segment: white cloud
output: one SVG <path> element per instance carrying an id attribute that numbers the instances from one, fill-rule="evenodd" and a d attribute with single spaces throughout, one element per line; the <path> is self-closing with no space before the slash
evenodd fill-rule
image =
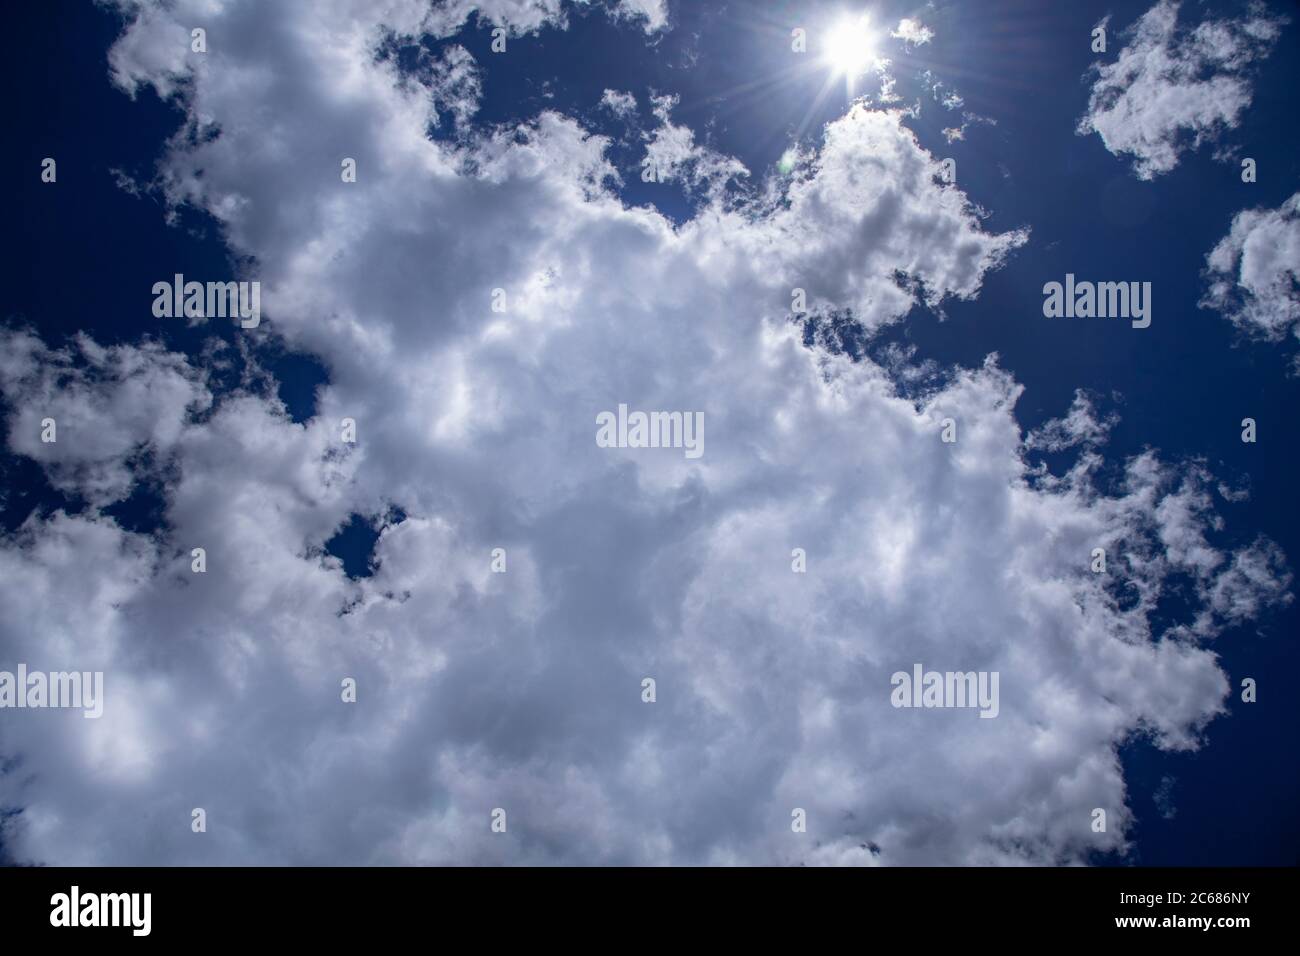
<path id="1" fill-rule="evenodd" d="M 466 27 L 472 17 L 491 28 L 504 28 L 509 37 L 521 37 L 548 28 L 566 28 L 569 8 L 589 0 L 448 0 L 431 5 L 427 0 L 375 0 L 372 10 L 360 15 L 350 0 L 318 0 L 321 17 L 314 21 L 285 19 L 277 24 L 284 32 L 265 38 L 291 57 L 315 43 L 338 47 L 331 56 L 318 58 L 317 69 L 331 64 L 348 69 L 377 42 L 376 29 L 398 37 L 414 37 L 426 34 L 438 38 L 450 37 Z M 240 65 L 221 36 L 214 36 L 205 55 L 190 53 L 190 24 L 215 22 L 230 30 L 224 38 L 253 32 L 261 21 L 259 10 L 227 0 L 180 4 L 180 9 L 191 12 L 190 19 L 184 21 L 169 13 L 167 6 L 147 0 L 118 0 L 118 6 L 134 19 L 132 28 L 116 41 L 108 56 L 111 72 L 118 85 L 133 97 L 141 84 L 154 86 L 163 97 L 176 93 L 178 82 L 194 73 L 202 75 L 211 69 L 228 72 Z M 666 0 L 621 0 L 597 5 L 615 19 L 640 22 L 648 35 L 667 28 Z M 253 89 L 268 77 L 246 72 L 240 78 Z M 457 72 L 464 66 L 460 55 L 445 65 Z M 343 82 L 361 77 L 355 69 Z M 298 64 L 306 67 L 309 56 Z"/>
<path id="2" fill-rule="evenodd" d="M 891 33 L 891 37 L 901 39 L 906 43 L 918 46 L 928 43 L 934 38 L 934 32 L 919 21 L 911 18 L 903 18 Z"/>
<path id="3" fill-rule="evenodd" d="M 1123 34 L 1127 41 L 1113 62 L 1098 62 L 1092 69 L 1094 79 L 1087 112 L 1078 122 L 1078 134 L 1098 133 L 1111 154 L 1133 156 L 1135 174 L 1145 181 L 1175 169 L 1183 152 L 1216 140 L 1227 130 L 1235 128 L 1252 95 L 1251 65 L 1269 54 L 1287 18 L 1265 14 L 1260 6 L 1239 18 L 1205 19 L 1194 27 L 1178 26 L 1180 4 L 1174 0 L 1160 0 Z"/>
<path id="4" fill-rule="evenodd" d="M 964 98 L 952 87 L 936 77 L 932 70 L 927 69 L 921 73 L 919 78 L 922 88 L 931 93 L 932 97 L 950 111 L 958 109 L 964 105 Z"/>
<path id="5" fill-rule="evenodd" d="M 1250 333 L 1270 341 L 1280 341 L 1290 335 L 1300 336 L 1300 226 L 1300 193 L 1296 193 L 1276 209 L 1249 209 L 1236 213 L 1229 232 L 1206 257 L 1205 277 L 1209 285 L 1199 305 L 1220 311 L 1235 324 Z"/>
<path id="6" fill-rule="evenodd" d="M 126 436 L 87 455 L 109 474 L 144 436 L 168 462 L 166 533 L 133 535 L 99 514 L 35 516 L 0 549 L 0 662 L 106 670 L 106 715 L 98 723 L 29 710 L 0 724 L 0 753 L 20 756 L 22 772 L 0 775 L 0 805 L 25 808 L 7 823 L 6 850 L 18 859 L 63 863 L 733 862 L 886 863 L 1085 862 L 1094 850 L 1123 850 L 1130 817 L 1116 745 L 1141 731 L 1166 748 L 1194 748 L 1229 690 L 1208 638 L 1286 598 L 1281 558 L 1267 543 L 1235 552 L 1216 544 L 1219 522 L 1206 503 L 1207 476 L 1140 456 L 1114 493 L 1096 487 L 1096 451 L 1058 478 L 1031 467 L 1013 409 L 1021 388 L 992 360 L 909 399 L 893 383 L 908 371 L 807 346 L 788 312 L 797 285 L 815 314 L 851 308 L 868 330 L 902 320 L 916 305 L 970 297 L 1025 234 L 993 234 L 893 112 L 853 107 L 785 177 L 755 185 L 752 198 L 704 196 L 693 218 L 675 227 L 651 208 L 626 208 L 611 191 L 605 140 L 560 114 L 453 142 L 425 138 L 429 101 L 369 51 L 385 10 L 280 4 L 211 15 L 225 49 L 186 84 L 150 46 L 194 14 L 183 2 L 128 29 L 111 59 L 124 83 L 154 82 L 218 136 L 173 138 L 159 178 L 169 199 L 207 209 L 264 286 L 260 330 L 319 354 L 331 370 L 315 419 L 294 425 L 275 399 L 249 390 L 223 396 L 203 417 L 177 410 L 206 396 L 201 372 L 151 347 L 127 348 L 94 368 L 148 368 L 149 390 L 122 374 L 81 373 L 73 390 Z M 1000 671 L 1001 715 L 892 709 L 889 676 L 919 660 L 932 669 Z M 704 411 L 706 455 L 595 447 L 595 415 L 618 405 Z M 27 337 L 0 347 L 0 385 L 11 410 L 39 404 L 67 361 Z M 375 575 L 352 581 L 319 548 L 352 513 L 379 514 L 395 503 L 410 516 L 380 533 Z M 1164 641 L 1149 620 L 1172 579 L 1190 575 L 1196 619 Z M 1078 405 L 1044 441 L 1100 445 L 1105 427 Z M 344 40 L 279 48 L 250 37 L 315 37 L 328 29 Z M 1111 578 L 1087 572 L 1092 547 L 1111 551 Z M 358 157 L 358 182 L 338 183 L 337 156 Z M 208 809 L 209 833 L 189 833 L 189 810 Z M 189 573 L 192 546 L 208 548 L 208 573 Z M 358 678 L 358 703 L 339 702 L 341 677 Z M 491 808 L 508 809 L 508 834 L 489 832 Z M 341 418 L 357 419 L 357 445 L 338 442 Z M 1088 828 L 1094 806 L 1111 810 L 1107 834 Z M 794 806 L 809 810 L 808 835 L 790 833 Z M 488 570 L 493 547 L 508 550 L 507 574 Z M 658 680 L 658 703 L 640 702 L 642 677 Z M 958 444 L 938 440 L 945 417 L 958 420 Z M 793 547 L 808 550 L 808 573 L 791 573 Z M 125 484 L 88 477 L 102 500 Z M 507 290 L 508 311 L 491 311 L 492 289 Z"/>
<path id="7" fill-rule="evenodd" d="M 687 127 L 674 124 L 671 119 L 671 113 L 679 101 L 676 96 L 659 95 L 651 97 L 652 109 L 660 124 L 652 132 L 645 134 L 646 142 L 645 162 L 653 165 L 657 182 L 683 181 L 689 188 L 703 190 L 714 196 L 721 196 L 728 183 L 748 177 L 750 172 L 738 160 L 696 143 L 694 133 Z"/>
<path id="8" fill-rule="evenodd" d="M 23 398 L 9 413 L 7 442 L 10 449 L 42 463 L 52 485 L 61 491 L 82 493 L 92 505 L 103 506 L 126 496 L 133 483 L 132 460 L 152 451 L 171 447 L 190 413 L 206 410 L 212 400 L 201 375 L 188 367 L 184 361 L 156 346 L 103 348 L 84 336 L 77 336 L 75 347 L 53 352 L 31 333 L 6 333 L 0 364 L 0 385 Z M 54 442 L 42 441 L 44 420 L 54 420 Z"/>
<path id="9" fill-rule="evenodd" d="M 615 115 L 624 118 L 635 117 L 637 109 L 637 102 L 635 96 L 629 92 L 623 92 L 606 88 L 603 93 L 600 105 L 607 109 Z"/>
<path id="10" fill-rule="evenodd" d="M 431 94 L 435 113 L 450 113 L 459 125 L 467 124 L 477 111 L 482 92 L 481 71 L 473 57 L 465 48 L 458 45 L 451 45 L 444 50 L 440 56 L 429 64 L 429 72 L 425 81 Z"/>
<path id="11" fill-rule="evenodd" d="M 991 118 L 967 111 L 963 115 L 963 121 L 959 127 L 943 128 L 942 133 L 948 142 L 960 141 L 965 139 L 967 130 L 976 125 L 998 126 L 997 121 Z"/>
<path id="12" fill-rule="evenodd" d="M 505 27 L 509 34 L 516 36 L 535 32 L 546 26 L 562 27 L 566 24 L 564 0 L 449 0 L 432 6 L 427 12 L 420 10 L 420 6 L 428 8 L 429 4 L 412 4 L 402 0 L 400 33 L 410 33 L 418 26 L 438 36 L 449 36 L 460 30 L 473 14 L 495 27 Z M 388 24 L 398 18 L 393 10 L 379 12 L 375 19 Z"/>
<path id="13" fill-rule="evenodd" d="M 668 9 L 667 0 L 618 0 L 615 8 L 615 15 L 623 18 L 642 21 L 643 30 L 648 34 L 663 30 L 668 27 Z"/>
<path id="14" fill-rule="evenodd" d="M 1093 449 L 1105 443 L 1110 431 L 1118 421 L 1118 415 L 1100 416 L 1091 397 L 1078 389 L 1068 414 L 1062 418 L 1050 420 L 1026 436 L 1025 444 L 1028 449 L 1050 452 L 1058 452 L 1078 446 Z"/>
<path id="15" fill-rule="evenodd" d="M 477 0 L 445 0 L 433 9 L 423 21 L 426 29 L 444 37 L 460 30 L 473 14 L 495 26 L 504 26 L 513 35 L 532 33 L 544 27 L 566 27 L 568 9 L 591 4 L 591 0 Z M 594 6 L 605 11 L 614 19 L 640 23 L 645 33 L 652 34 L 668 27 L 667 0 L 597 0 Z M 418 10 L 410 7 L 409 0 L 401 0 L 406 23 L 410 24 Z M 390 23 L 395 17 L 395 11 L 378 11 L 378 18 Z"/>

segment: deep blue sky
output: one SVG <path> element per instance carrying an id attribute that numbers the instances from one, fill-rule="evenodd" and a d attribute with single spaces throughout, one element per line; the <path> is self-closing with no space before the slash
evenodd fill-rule
<path id="1" fill-rule="evenodd" d="M 1186 154 L 1176 170 L 1149 183 L 1136 180 L 1127 161 L 1107 153 L 1098 137 L 1073 132 L 1088 99 L 1089 29 L 1110 11 L 1112 35 L 1146 10 L 1149 3 L 982 1 L 921 12 L 938 36 L 913 58 L 965 98 L 965 109 L 996 119 L 949 146 L 939 131 L 958 117 L 912 86 L 900 87 L 904 104 L 925 95 L 922 114 L 908 123 L 934 154 L 956 158 L 961 188 L 990 213 L 989 230 L 1031 227 L 1031 242 L 987 278 L 977 301 L 947 304 L 945 320 L 919 309 L 886 335 L 943 364 L 977 365 L 992 351 L 1026 388 L 1017 415 L 1026 429 L 1064 413 L 1078 387 L 1097 393 L 1101 410 L 1123 416 L 1105 451 L 1112 465 L 1150 446 L 1168 460 L 1203 459 L 1217 477 L 1252 488 L 1247 503 L 1217 503 L 1227 525 L 1217 544 L 1236 547 L 1265 532 L 1300 566 L 1300 519 L 1293 504 L 1300 380 L 1288 376 L 1289 352 L 1274 345 L 1244 342 L 1220 314 L 1197 308 L 1204 255 L 1226 233 L 1233 214 L 1248 205 L 1277 206 L 1300 187 L 1295 91 L 1300 88 L 1300 23 L 1292 22 L 1258 73 L 1254 103 L 1225 139 L 1259 162 L 1259 182 L 1243 185 L 1235 165 L 1214 161 L 1211 148 Z M 4 182 L 10 184 L 0 321 L 35 326 L 50 343 L 84 330 L 102 342 L 133 342 L 148 334 L 193 355 L 202 338 L 234 330 L 154 320 L 140 291 L 171 272 L 228 275 L 226 251 L 210 220 L 193 214 L 169 228 L 156 197 L 135 198 L 115 186 L 112 168 L 146 180 L 180 114 L 146 92 L 135 103 L 109 85 L 105 54 L 120 28 L 115 16 L 88 3 L 58 2 L 15 6 L 6 33 Z M 548 105 L 587 117 L 592 127 L 616 135 L 622 127 L 594 107 L 606 87 L 636 93 L 647 124 L 649 91 L 680 95 L 675 120 L 761 177 L 802 132 L 806 143 L 847 105 L 838 88 L 810 113 L 825 74 L 791 72 L 789 26 L 812 24 L 815 5 L 776 2 L 674 3 L 674 29 L 649 48 L 640 34 L 593 14 L 575 16 L 570 30 L 521 39 L 486 72 L 480 122 L 526 119 Z M 1300 609 L 1294 606 L 1243 632 L 1229 632 L 1214 645 L 1235 688 L 1246 675 L 1260 680 L 1259 703 L 1244 706 L 1235 692 L 1199 754 L 1170 755 L 1139 743 L 1124 752 L 1131 805 L 1138 819 L 1131 862 L 1146 864 L 1295 864 L 1297 860 L 1297 699 L 1290 690 Z M 1154 316 L 1150 329 L 1133 331 L 1126 322 L 1046 320 L 1041 313 L 1041 285 L 1068 272 L 1083 278 L 1152 281 Z M 76 507 L 49 492 L 35 464 L 0 456 L 4 528 L 16 528 L 35 507 Z M 323 370 L 308 356 L 281 355 L 272 362 L 283 398 L 297 418 L 309 416 Z M 615 152 L 628 182 L 628 202 L 655 202 L 676 219 L 690 214 L 690 203 L 676 188 L 640 184 L 637 155 Z M 145 531 L 158 515 L 146 489 L 122 510 L 123 520 Z M 480 60 L 488 56 L 488 34 L 472 20 L 460 41 Z M 37 174 L 42 156 L 58 158 L 59 189 L 43 189 Z M 1172 777 L 1173 819 L 1161 817 L 1153 798 L 1165 777 Z M 369 536 L 354 528 L 344 555 L 362 567 Z M 1258 444 L 1241 443 L 1239 421 L 1248 415 L 1260 422 Z M 878 20 L 893 22 L 913 9 L 882 3 Z"/>

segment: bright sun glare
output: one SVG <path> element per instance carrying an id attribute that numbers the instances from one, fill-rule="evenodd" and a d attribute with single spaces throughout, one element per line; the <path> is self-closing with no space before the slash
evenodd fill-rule
<path id="1" fill-rule="evenodd" d="M 838 20 L 831 28 L 825 47 L 824 61 L 836 72 L 851 78 L 864 72 L 876 59 L 875 44 L 876 39 L 866 15 L 847 15 Z"/>

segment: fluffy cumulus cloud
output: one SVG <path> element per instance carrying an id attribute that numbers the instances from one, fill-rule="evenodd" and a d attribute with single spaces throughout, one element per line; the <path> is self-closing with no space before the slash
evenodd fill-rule
<path id="1" fill-rule="evenodd" d="M 201 376 L 182 359 L 155 346 L 102 348 L 85 336 L 78 336 L 75 349 L 52 351 L 30 333 L 6 333 L 0 363 L 0 379 L 7 391 L 23 398 L 8 414 L 8 445 L 11 450 L 41 463 L 52 486 L 63 493 L 82 495 L 91 505 L 106 506 L 126 496 L 136 479 L 131 465 L 152 449 L 171 447 L 189 416 L 210 406 L 211 396 Z"/>
<path id="2" fill-rule="evenodd" d="M 618 117 L 626 119 L 634 118 L 638 107 L 636 99 L 632 93 L 613 90 L 606 88 L 600 101 L 600 105 Z"/>
<path id="3" fill-rule="evenodd" d="M 425 31 L 443 36 L 457 32 L 474 14 L 482 21 L 504 28 L 508 33 L 519 35 L 534 32 L 546 26 L 565 27 L 569 10 L 587 7 L 599 8 L 615 19 L 640 23 L 647 34 L 652 34 L 669 26 L 666 0 L 449 0 L 436 4 L 420 3 L 412 4 L 405 0 L 394 0 L 404 8 L 401 13 L 409 19 L 418 16 Z M 386 22 L 394 22 L 392 9 L 381 12 Z"/>
<path id="4" fill-rule="evenodd" d="M 1025 234 L 992 232 L 893 112 L 853 107 L 789 173 L 737 194 L 707 194 L 684 224 L 618 200 L 604 140 L 562 114 L 447 141 L 426 137 L 432 93 L 373 51 L 387 36 L 429 29 L 416 5 L 180 3 L 136 9 L 109 61 L 124 90 L 148 83 L 183 106 L 188 122 L 166 148 L 155 189 L 210 213 L 263 289 L 261 337 L 278 336 L 329 365 L 315 417 L 296 424 L 265 387 L 213 388 L 201 366 L 150 345 L 55 349 L 12 331 L 0 350 L 10 449 L 36 458 L 61 488 L 86 491 L 85 510 L 33 516 L 0 547 L 0 664 L 105 671 L 105 716 L 26 710 L 0 724 L 0 806 L 20 808 L 3 833 L 11 857 L 53 863 L 886 863 L 1078 862 L 1124 848 L 1130 818 L 1117 746 L 1137 734 L 1159 747 L 1190 750 L 1225 704 L 1229 684 L 1207 642 L 1289 597 L 1284 558 L 1267 541 L 1225 550 L 1205 474 L 1145 455 L 1128 462 L 1119 485 L 1100 483 L 1106 424 L 1084 400 L 1028 442 L 1013 417 L 1020 387 L 993 359 L 914 389 L 905 368 L 849 357 L 827 331 L 833 312 L 873 330 L 953 297 L 971 297 Z M 930 669 L 1000 673 L 1000 713 L 891 707 L 891 674 L 920 662 Z M 704 451 L 597 447 L 596 416 L 618 407 L 704 413 Z M 350 579 L 322 546 L 351 514 L 387 515 L 395 505 L 406 519 L 382 525 L 372 576 Z M 164 527 L 147 535 L 124 530 L 102 505 L 156 471 L 166 496 Z M 204 62 L 176 59 L 169 47 L 201 6 L 214 40 Z M 1164 631 L 1152 622 L 1175 580 L 1192 616 Z M 1032 463 L 1033 447 L 1085 449 L 1063 474 Z M 70 422 L 55 446 L 35 444 L 45 410 Z M 339 157 L 357 158 L 357 182 L 340 183 Z M 208 833 L 190 833 L 191 808 L 207 810 Z M 1110 555 L 1107 575 L 1088 570 L 1095 547 Z M 207 573 L 190 572 L 190 549 L 206 548 Z M 794 289 L 804 289 L 809 316 L 791 316 Z M 340 701 L 342 678 L 357 679 L 357 703 Z M 357 443 L 340 442 L 341 419 L 357 421 Z M 507 833 L 490 832 L 492 809 L 507 810 Z M 1106 833 L 1091 832 L 1094 807 L 1109 810 Z M 791 832 L 793 808 L 807 811 L 807 834 Z M 506 573 L 491 571 L 492 549 L 505 549 Z"/>
<path id="5" fill-rule="evenodd" d="M 900 39 L 905 43 L 918 46 L 928 43 L 934 38 L 934 32 L 918 20 L 911 18 L 902 18 L 890 35 L 895 38 Z"/>
<path id="6" fill-rule="evenodd" d="M 678 97 L 670 95 L 652 96 L 652 110 L 659 123 L 653 131 L 645 134 L 646 146 L 644 165 L 651 170 L 655 181 L 662 183 L 680 181 L 690 190 L 703 190 L 716 197 L 721 195 L 729 183 L 749 176 L 749 171 L 737 160 L 696 142 L 694 134 L 689 128 L 672 123 L 671 114 L 678 102 Z M 625 116 L 633 115 L 607 96 L 601 102 Z M 635 100 L 631 100 L 631 109 L 635 109 Z"/>
<path id="7" fill-rule="evenodd" d="M 645 32 L 649 34 L 666 29 L 669 24 L 667 0 L 619 0 L 614 9 L 616 17 L 640 22 Z"/>
<path id="8" fill-rule="evenodd" d="M 1113 62 L 1097 62 L 1087 111 L 1078 124 L 1079 135 L 1098 134 L 1111 154 L 1132 156 L 1134 173 L 1145 181 L 1175 169 L 1183 152 L 1211 142 L 1236 125 L 1252 97 L 1251 67 L 1270 52 L 1286 19 L 1254 6 L 1239 18 L 1205 19 L 1193 26 L 1180 22 L 1180 4 L 1175 0 L 1160 0 L 1124 33 L 1125 44 Z"/>
<path id="9" fill-rule="evenodd" d="M 373 17 L 359 18 L 353 14 L 351 0 L 321 0 L 320 16 L 308 22 L 297 19 L 279 24 L 286 32 L 274 40 L 287 49 L 321 44 L 344 43 L 337 62 L 357 63 L 357 42 L 369 48 L 374 40 L 368 30 L 377 23 L 392 36 L 445 38 L 458 33 L 474 16 L 480 23 L 504 30 L 507 37 L 528 35 L 548 27 L 565 28 L 570 11 L 589 8 L 601 10 L 614 19 L 639 23 L 651 34 L 668 28 L 667 0 L 444 0 L 432 4 L 425 0 L 375 0 Z M 121 86 L 131 95 L 140 84 L 151 85 L 164 97 L 176 92 L 176 83 L 203 68 L 190 57 L 190 34 L 195 25 L 217 23 L 222 25 L 255 19 L 258 11 L 228 0 L 182 4 L 176 11 L 152 0 L 109 0 L 135 19 L 135 27 L 117 41 L 110 53 L 110 64 Z M 443 66 L 450 73 L 463 72 L 459 54 Z M 226 57 L 219 68 L 235 66 Z"/>
<path id="10" fill-rule="evenodd" d="M 1239 212 L 1234 218 L 1229 232 L 1206 257 L 1207 288 L 1200 306 L 1218 310 L 1246 332 L 1270 341 L 1280 341 L 1290 336 L 1300 336 L 1300 193 L 1296 193 L 1276 209 L 1250 209 Z"/>

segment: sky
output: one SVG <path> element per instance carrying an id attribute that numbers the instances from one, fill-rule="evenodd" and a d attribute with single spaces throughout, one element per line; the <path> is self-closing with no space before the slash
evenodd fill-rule
<path id="1" fill-rule="evenodd" d="M 4 173 L 10 205 L 0 325 L 0 860 L 13 865 L 1295 865 L 1297 834 L 1294 568 L 1300 539 L 1292 492 L 1300 347 L 1300 162 L 1294 125 L 1300 19 L 1293 3 L 773 2 L 507 0 L 121 1 L 23 5 L 7 35 Z M 186 281 L 259 283 L 260 321 L 157 313 L 155 285 Z M 27 671 L 103 673 L 103 712 L 6 705 L 4 681 Z M 897 706 L 896 675 L 929 672 L 998 675 L 997 708 Z M 1048 284 L 1066 279 L 1146 288 L 1147 316 L 1048 316 Z M 703 422 L 696 449 L 602 441 L 599 417 L 623 407 Z"/>

